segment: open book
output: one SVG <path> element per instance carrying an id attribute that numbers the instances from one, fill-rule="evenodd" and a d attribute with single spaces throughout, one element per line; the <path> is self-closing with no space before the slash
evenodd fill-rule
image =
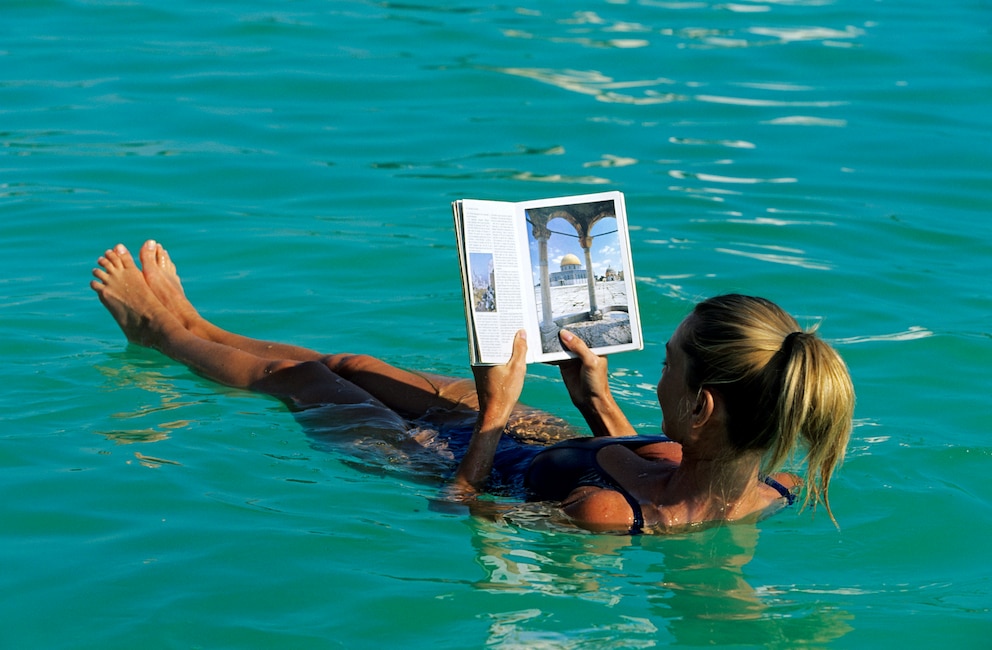
<path id="1" fill-rule="evenodd" d="M 525 329 L 528 335 L 528 363 L 562 360 L 574 356 L 562 348 L 558 334 L 564 327 L 584 340 L 598 355 L 643 348 L 623 194 L 617 191 L 512 203 L 465 199 L 452 203 L 463 286 L 471 364 L 476 365 L 500 364 L 509 360 L 515 331 Z"/>

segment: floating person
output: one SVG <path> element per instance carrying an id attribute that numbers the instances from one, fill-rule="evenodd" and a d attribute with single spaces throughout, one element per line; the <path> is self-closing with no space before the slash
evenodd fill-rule
<path id="1" fill-rule="evenodd" d="M 212 381 L 277 397 L 294 410 L 319 419 L 327 405 L 354 405 L 381 430 L 384 441 L 399 445 L 420 444 L 428 427 L 454 456 L 453 471 L 445 487 L 448 497 L 469 503 L 496 483 L 520 485 L 527 500 L 552 502 L 557 518 L 590 531 L 627 534 L 679 532 L 705 525 L 755 521 L 801 498 L 804 506 L 822 505 L 833 520 L 827 490 L 850 437 L 855 395 L 846 366 L 837 352 L 814 332 L 801 329 L 795 319 L 767 299 L 733 294 L 700 302 L 680 324 L 666 345 L 666 357 L 657 391 L 663 419 L 661 436 L 638 436 L 613 397 L 608 383 L 607 360 L 592 353 L 577 336 L 562 330 L 561 342 L 576 358 L 558 364 L 567 392 L 594 435 L 579 438 L 565 421 L 519 403 L 526 373 L 524 332 L 515 335 L 512 356 L 505 365 L 473 368 L 474 381 L 402 370 L 367 354 L 324 354 L 296 346 L 253 339 L 224 330 L 201 316 L 188 300 L 171 257 L 160 244 L 148 240 L 139 251 L 140 264 L 121 243 L 105 252 L 98 260 L 91 286 L 131 343 L 155 349 Z M 806 478 L 778 470 L 801 448 Z"/>

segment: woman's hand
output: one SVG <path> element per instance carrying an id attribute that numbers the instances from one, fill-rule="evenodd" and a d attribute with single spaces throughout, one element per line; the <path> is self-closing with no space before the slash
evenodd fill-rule
<path id="1" fill-rule="evenodd" d="M 559 334 L 563 347 L 576 355 L 576 358 L 558 363 L 561 375 L 573 403 L 583 415 L 595 436 L 622 436 L 635 435 L 635 432 L 613 398 L 609 387 L 608 374 L 608 364 L 606 358 L 594 354 L 582 339 L 567 330 L 562 330 Z"/>
<path id="2" fill-rule="evenodd" d="M 581 410 L 589 407 L 595 400 L 610 396 L 608 381 L 608 364 L 606 358 L 594 354 L 583 340 L 567 330 L 561 330 L 559 334 L 563 347 L 577 357 L 558 363 L 561 375 L 574 405 Z"/>
<path id="3" fill-rule="evenodd" d="M 459 500 L 470 499 L 483 489 L 491 472 L 496 449 L 509 418 L 521 395 L 526 373 L 526 357 L 527 345 L 525 332 L 521 330 L 515 335 L 511 357 L 507 363 L 499 366 L 477 366 L 473 368 L 480 408 L 476 425 L 466 453 L 461 461 L 448 491 L 449 495 Z"/>
<path id="4" fill-rule="evenodd" d="M 496 366 L 472 366 L 480 407 L 480 414 L 488 418 L 498 418 L 502 415 L 508 418 L 521 394 L 526 373 L 526 354 L 527 350 L 526 331 L 520 330 L 515 335 L 510 359 L 505 364 Z"/>

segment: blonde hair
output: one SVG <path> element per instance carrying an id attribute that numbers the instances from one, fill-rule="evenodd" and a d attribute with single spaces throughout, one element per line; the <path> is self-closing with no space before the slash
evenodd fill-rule
<path id="1" fill-rule="evenodd" d="M 839 354 L 816 334 L 816 327 L 804 331 L 792 316 L 767 299 L 729 293 L 703 301 L 695 307 L 680 346 L 688 357 L 686 380 L 691 389 L 707 387 L 719 393 L 725 403 L 729 443 L 737 452 L 756 451 L 763 453 L 761 472 L 766 475 L 779 469 L 794 453 L 802 441 L 806 447 L 806 489 L 804 507 L 822 502 L 833 522 L 837 524 L 829 505 L 828 488 L 832 475 L 843 459 L 851 430 L 855 398 L 853 386 L 846 366 Z"/>

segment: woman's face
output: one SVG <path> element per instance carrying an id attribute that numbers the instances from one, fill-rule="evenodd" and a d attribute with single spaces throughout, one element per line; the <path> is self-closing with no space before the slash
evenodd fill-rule
<path id="1" fill-rule="evenodd" d="M 657 387 L 658 400 L 662 411 L 662 432 L 673 440 L 680 441 L 687 426 L 692 405 L 690 401 L 689 389 L 685 382 L 686 356 L 682 348 L 682 342 L 689 325 L 691 316 L 684 319 L 666 345 L 666 353 L 661 378 Z"/>

